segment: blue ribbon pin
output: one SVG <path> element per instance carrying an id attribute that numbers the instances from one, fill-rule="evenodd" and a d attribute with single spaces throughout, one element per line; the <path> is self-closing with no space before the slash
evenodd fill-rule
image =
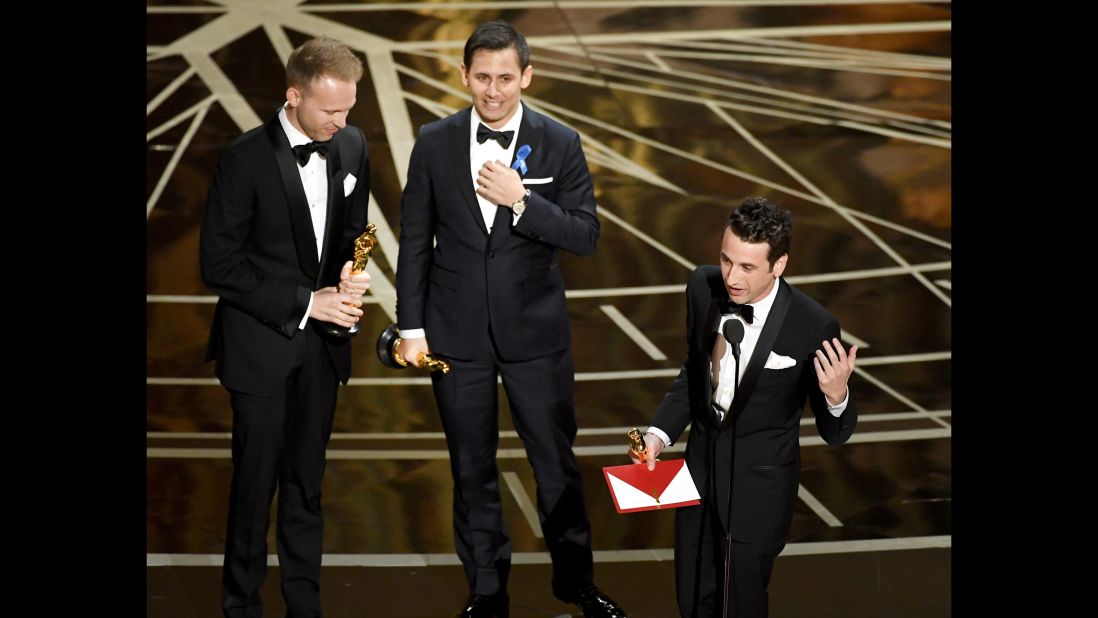
<path id="1" fill-rule="evenodd" d="M 511 167 L 519 171 L 520 175 L 524 176 L 527 174 L 528 170 L 525 160 L 532 151 L 531 145 L 525 144 L 518 149 L 516 155 L 516 159 Z"/>

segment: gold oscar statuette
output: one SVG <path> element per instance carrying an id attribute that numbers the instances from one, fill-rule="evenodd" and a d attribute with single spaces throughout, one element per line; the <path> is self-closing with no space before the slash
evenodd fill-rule
<path id="1" fill-rule="evenodd" d="M 444 374 L 449 373 L 451 369 L 450 365 L 444 360 L 435 358 L 424 352 L 420 352 L 417 359 L 421 367 L 433 371 L 440 371 Z M 405 359 L 396 351 L 402 340 L 398 337 L 395 342 L 393 348 L 393 359 L 403 367 L 409 366 L 409 362 Z"/>
<path id="2" fill-rule="evenodd" d="M 366 270 L 368 261 L 372 255 L 372 250 L 377 245 L 376 230 L 376 226 L 372 223 L 367 225 L 365 231 L 355 240 L 354 257 L 352 267 L 352 275 L 360 274 Z"/>
<path id="3" fill-rule="evenodd" d="M 641 463 L 645 463 L 647 461 L 648 453 L 642 435 L 637 428 L 633 428 L 627 433 L 628 437 L 630 449 L 633 455 L 637 457 Z"/>
<path id="4" fill-rule="evenodd" d="M 393 369 L 407 368 L 411 364 L 397 352 L 402 340 L 396 323 L 392 323 L 379 334 L 376 346 L 378 357 L 382 364 Z M 417 359 L 421 367 L 433 372 L 440 371 L 445 374 L 451 372 L 451 365 L 443 359 L 435 357 L 425 352 L 420 352 Z"/>
<path id="5" fill-rule="evenodd" d="M 377 243 L 377 239 L 375 234 L 377 229 L 373 223 L 367 225 L 365 231 L 357 237 L 354 243 L 354 255 L 352 264 L 351 275 L 357 275 L 365 272 L 368 262 Z M 356 322 L 349 328 L 330 323 L 324 322 L 323 327 L 328 334 L 339 337 L 347 337 L 356 335 L 360 330 L 360 323 Z M 361 304 L 345 303 L 350 306 L 359 307 Z"/>
<path id="6" fill-rule="evenodd" d="M 647 463 L 648 454 L 645 443 L 641 434 L 637 428 L 633 428 L 627 433 L 631 452 L 640 459 L 640 463 Z M 658 490 L 652 490 L 651 494 L 657 503 L 657 507 L 661 506 L 659 496 Z"/>

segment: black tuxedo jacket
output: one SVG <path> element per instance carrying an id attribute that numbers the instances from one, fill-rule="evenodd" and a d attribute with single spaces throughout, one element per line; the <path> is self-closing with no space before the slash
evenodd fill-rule
<path id="1" fill-rule="evenodd" d="M 515 226 L 510 208 L 498 207 L 491 235 L 486 230 L 470 173 L 470 134 L 471 108 L 423 126 L 411 154 L 407 184 L 402 195 L 400 245 L 397 275 L 397 320 L 402 329 L 425 328 L 432 353 L 467 361 L 485 349 L 489 324 L 500 353 L 507 361 L 527 360 L 569 348 L 570 334 L 563 283 L 556 256 L 558 248 L 583 256 L 595 250 L 600 228 L 596 213 L 593 185 L 577 132 L 525 107 L 514 152 L 526 144 L 532 148 L 523 180 L 540 182 L 525 184 L 531 191 L 528 207 Z"/>
<path id="2" fill-rule="evenodd" d="M 813 357 L 824 341 L 840 335 L 838 323 L 825 308 L 781 279 L 773 306 L 753 352 L 742 379 L 735 394 L 732 409 L 719 425 L 711 404 L 712 394 L 710 358 L 722 307 L 726 306 L 727 296 L 718 266 L 706 265 L 694 270 L 687 285 L 687 356 L 679 374 L 660 406 L 651 424 L 665 431 L 674 443 L 689 424 L 691 428 L 685 458 L 703 500 L 714 494 L 723 525 L 728 526 L 728 472 L 733 471 L 731 534 L 737 541 L 762 543 L 784 539 L 790 526 L 797 495 L 800 468 L 799 427 L 806 399 L 814 415 L 817 431 L 829 445 L 843 444 L 852 435 L 858 415 L 852 396 L 839 419 L 830 414 L 814 370 Z M 796 365 L 782 369 L 763 368 L 771 352 L 796 360 Z M 711 481 L 716 493 L 705 493 Z M 734 465 L 729 463 L 734 451 Z"/>
<path id="3" fill-rule="evenodd" d="M 347 126 L 333 136 L 327 159 L 328 189 L 327 217 L 322 257 L 317 259 L 316 240 L 298 167 L 277 116 L 233 141 L 221 155 L 202 219 L 200 250 L 201 272 L 205 285 L 220 297 L 216 308 L 205 360 L 217 360 L 217 375 L 227 388 L 255 394 L 271 394 L 283 388 L 295 354 L 303 343 L 298 326 L 307 309 L 312 290 L 337 284 L 342 265 L 353 257 L 353 241 L 365 228 L 369 194 L 369 164 L 366 140 L 358 127 Z M 350 340 L 323 337 L 340 380 L 345 383 L 350 373 Z M 352 175 L 355 183 L 350 193 L 345 193 Z M 305 328 L 315 328 L 314 319 Z"/>

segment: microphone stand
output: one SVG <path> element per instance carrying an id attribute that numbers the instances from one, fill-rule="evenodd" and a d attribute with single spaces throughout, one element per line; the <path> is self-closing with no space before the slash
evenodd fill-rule
<path id="1" fill-rule="evenodd" d="M 728 428 L 731 433 L 730 442 L 730 453 L 729 480 L 727 508 L 728 523 L 725 532 L 725 552 L 723 606 L 723 611 L 721 618 L 727 618 L 729 607 L 729 597 L 732 568 L 731 552 L 732 548 L 731 529 L 732 507 L 732 495 L 734 471 L 735 436 L 734 418 Z M 740 341 L 730 342 L 734 359 L 734 373 L 732 378 L 736 386 L 733 396 L 733 401 L 730 405 L 727 414 L 731 415 L 734 410 L 735 397 L 739 395 L 738 381 L 739 377 L 740 351 Z M 742 337 L 743 330 L 741 327 L 740 332 Z"/>

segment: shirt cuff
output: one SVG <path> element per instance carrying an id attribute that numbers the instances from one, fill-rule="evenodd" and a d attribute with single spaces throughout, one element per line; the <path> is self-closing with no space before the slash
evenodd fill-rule
<path id="1" fill-rule="evenodd" d="M 829 411 L 835 418 L 839 417 L 847 407 L 850 395 L 850 390 L 848 385 L 846 396 L 842 402 L 836 405 L 831 405 L 827 400 L 825 395 L 825 403 L 827 403 Z"/>
<path id="2" fill-rule="evenodd" d="M 647 429 L 647 433 L 652 433 L 661 439 L 664 443 L 665 447 L 669 447 L 671 444 L 671 440 L 667 434 L 656 426 L 651 426 Z"/>
<path id="3" fill-rule="evenodd" d="M 309 318 L 311 312 L 311 308 L 313 304 L 315 296 L 315 292 L 310 292 L 310 300 L 305 312 L 304 316 L 299 324 L 298 329 L 303 330 Z"/>
<path id="4" fill-rule="evenodd" d="M 399 334 L 400 338 L 405 340 L 412 339 L 426 338 L 425 329 L 420 328 L 418 329 L 399 329 Z"/>

